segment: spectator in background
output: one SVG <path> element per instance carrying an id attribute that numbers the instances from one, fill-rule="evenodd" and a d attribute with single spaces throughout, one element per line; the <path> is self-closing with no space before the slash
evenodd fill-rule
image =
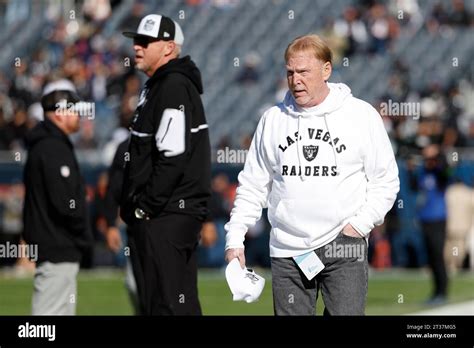
<path id="1" fill-rule="evenodd" d="M 67 34 L 64 21 L 61 19 L 59 19 L 46 35 L 45 40 L 46 38 L 45 46 L 48 53 L 48 59 L 51 67 L 55 67 L 60 64 L 66 42 Z"/>
<path id="2" fill-rule="evenodd" d="M 0 108 L 0 151 L 8 150 L 10 149 L 10 145 L 13 139 L 12 138 L 12 133 L 7 129 L 5 120 L 4 116 L 4 112 L 2 108 Z"/>
<path id="3" fill-rule="evenodd" d="M 471 120 L 468 127 L 468 132 L 467 137 L 466 146 L 473 147 L 474 147 L 474 120 Z"/>
<path id="4" fill-rule="evenodd" d="M 9 186 L 8 191 L 3 200 L 3 210 L 2 208 L 3 213 L 1 227 L 3 233 L 11 236 L 19 242 L 23 229 L 22 212 L 24 197 L 24 189 L 23 184 L 16 182 Z"/>
<path id="5" fill-rule="evenodd" d="M 224 224 L 228 219 L 232 203 L 229 196 L 231 187 L 228 176 L 224 173 L 218 173 L 212 178 L 211 187 L 211 198 L 209 204 L 209 215 L 215 229 L 216 239 L 212 245 L 205 248 L 201 248 L 199 252 L 200 264 L 206 267 L 220 267 L 225 264 L 224 257 L 225 235 Z M 206 233 L 212 234 L 212 226 L 202 226 L 207 229 Z"/>
<path id="6" fill-rule="evenodd" d="M 418 217 L 421 222 L 422 231 L 425 239 L 428 256 L 429 265 L 433 274 L 434 282 L 433 294 L 426 304 L 431 305 L 439 305 L 447 302 L 448 280 L 444 255 L 446 236 L 446 220 L 447 216 L 445 195 L 448 182 L 448 170 L 447 165 L 438 145 L 432 144 L 422 150 L 424 160 L 423 165 L 419 172 L 414 173 L 413 167 L 409 168 L 411 187 L 414 191 L 418 193 Z"/>
<path id="7" fill-rule="evenodd" d="M 410 80 L 409 70 L 405 63 L 399 59 L 395 59 L 392 65 L 392 70 L 390 74 L 389 81 L 389 94 L 388 98 L 398 102 L 404 102 L 408 96 L 409 90 L 409 78 Z M 404 116 L 409 116 L 407 115 L 401 115 Z"/>
<path id="8" fill-rule="evenodd" d="M 7 139 L 11 139 L 10 146 L 11 149 L 22 149 L 25 147 L 24 143 L 24 139 L 29 128 L 28 125 L 28 118 L 26 110 L 21 106 L 20 106 L 15 110 L 13 118 L 6 126 Z"/>
<path id="9" fill-rule="evenodd" d="M 106 193 L 108 185 L 109 178 L 107 172 L 102 172 L 99 176 L 92 195 L 91 195 L 93 203 L 92 205 L 93 207 L 91 217 L 92 227 L 94 234 L 95 240 L 104 240 L 106 235 L 107 225 L 105 217 L 105 207 Z"/>
<path id="10" fill-rule="evenodd" d="M 14 71 L 14 77 L 9 89 L 8 94 L 9 97 L 15 100 L 17 104 L 20 103 L 24 105 L 30 105 L 34 100 L 32 94 L 30 90 L 30 77 L 28 71 L 29 64 L 27 59 L 24 58 L 19 60 L 19 65 L 16 65 L 13 67 Z"/>
<path id="11" fill-rule="evenodd" d="M 334 24 L 334 30 L 337 35 L 343 37 L 347 40 L 347 44 L 343 54 L 344 57 L 349 57 L 357 51 L 362 52 L 366 48 L 368 41 L 368 35 L 365 23 L 360 19 L 360 15 L 357 9 L 353 6 L 349 6 L 344 9 L 343 18 L 336 20 Z M 335 62 L 337 65 L 337 60 Z"/>
<path id="12" fill-rule="evenodd" d="M 474 206 L 474 190 L 458 179 L 456 182 L 448 187 L 446 191 L 447 217 L 447 235 L 446 246 L 444 252 L 446 259 L 447 268 L 449 272 L 454 273 L 461 269 L 468 249 L 467 244 L 469 232 L 473 226 Z"/>
<path id="13" fill-rule="evenodd" d="M 82 122 L 82 126 L 78 137 L 75 142 L 75 147 L 79 150 L 93 150 L 98 148 L 98 144 L 95 138 L 95 124 L 92 120 L 84 119 Z"/>
<path id="14" fill-rule="evenodd" d="M 210 0 L 211 5 L 221 10 L 231 10 L 235 8 L 239 5 L 240 0 Z"/>
<path id="15" fill-rule="evenodd" d="M 218 239 L 218 234 L 217 230 L 216 225 L 212 220 L 208 220 L 203 223 L 203 225 L 200 234 L 201 237 L 199 242 L 201 246 L 205 248 L 209 248 L 214 246 Z"/>
<path id="16" fill-rule="evenodd" d="M 28 128 L 30 129 L 34 127 L 37 123 L 43 121 L 44 119 L 44 113 L 40 103 L 33 103 L 28 109 Z"/>
<path id="17" fill-rule="evenodd" d="M 250 52 L 244 59 L 244 65 L 241 70 L 237 77 L 237 81 L 241 84 L 253 84 L 258 82 L 260 77 L 258 70 L 258 66 L 261 60 L 260 56 L 254 52 Z"/>
<path id="18" fill-rule="evenodd" d="M 138 277 L 141 284 L 143 276 L 137 256 L 138 250 L 136 246 L 136 241 L 131 229 L 125 227 L 119 216 L 119 210 L 120 198 L 122 193 L 123 175 L 125 163 L 128 156 L 127 154 L 129 138 L 118 144 L 112 163 L 109 168 L 108 175 L 109 179 L 104 200 L 103 212 L 106 224 L 106 229 L 105 236 L 108 248 L 118 256 L 125 253 L 125 249 L 126 245 L 130 251 L 125 256 L 125 286 L 136 315 L 145 314 L 144 310 L 139 299 L 136 278 Z"/>
<path id="19" fill-rule="evenodd" d="M 428 22 L 429 26 L 437 29 L 440 25 L 443 25 L 448 23 L 449 19 L 447 12 L 446 12 L 442 2 L 440 1 L 433 6 L 431 13 L 431 16 Z"/>
<path id="20" fill-rule="evenodd" d="M 136 75 L 134 70 L 129 70 L 125 75 L 125 83 L 123 83 L 123 75 L 120 80 L 119 76 L 107 87 L 110 88 L 109 93 L 120 97 L 120 104 L 118 126 L 112 133 L 111 138 L 103 148 L 103 156 L 104 160 L 107 165 L 111 164 L 116 150 L 121 142 L 129 138 L 129 129 L 130 123 L 138 102 L 138 96 L 140 89 L 140 78 Z"/>
<path id="21" fill-rule="evenodd" d="M 454 26 L 462 26 L 466 27 L 470 25 L 472 20 L 470 14 L 467 10 L 465 6 L 465 4 L 463 0 L 452 0 L 451 3 L 452 7 L 452 11 L 449 14 L 449 24 L 453 25 Z"/>
<path id="22" fill-rule="evenodd" d="M 111 14 L 111 6 L 109 0 L 85 0 L 83 6 L 83 11 L 85 20 L 94 22 L 100 26 Z"/>
<path id="23" fill-rule="evenodd" d="M 186 0 L 186 4 L 189 6 L 198 6 L 209 5 L 210 1 L 211 0 Z"/>
<path id="24" fill-rule="evenodd" d="M 120 27 L 123 30 L 130 28 L 134 28 L 139 26 L 140 21 L 144 14 L 145 8 L 145 6 L 143 0 L 139 0 L 141 1 L 134 1 L 129 17 L 128 15 L 121 24 Z"/>
<path id="25" fill-rule="evenodd" d="M 423 23 L 423 17 L 420 12 L 420 8 L 417 0 L 392 0 L 390 3 L 390 8 L 392 15 L 399 19 L 403 26 L 408 25 L 412 32 L 416 32 Z M 400 13 L 403 17 L 401 18 L 399 17 Z"/>
<path id="26" fill-rule="evenodd" d="M 398 37 L 400 31 L 398 20 L 389 14 L 384 4 L 380 3 L 376 3 L 370 7 L 368 18 L 368 25 L 370 34 L 372 38 L 370 52 L 377 54 L 385 54 L 390 47 L 391 42 Z"/>
<path id="27" fill-rule="evenodd" d="M 321 32 L 321 36 L 326 38 L 328 45 L 333 52 L 333 60 L 335 66 L 339 66 L 342 62 L 342 58 L 348 56 L 346 53 L 349 45 L 349 41 L 345 34 L 339 30 L 336 26 L 335 21 L 331 18 L 325 19 L 325 24 Z"/>

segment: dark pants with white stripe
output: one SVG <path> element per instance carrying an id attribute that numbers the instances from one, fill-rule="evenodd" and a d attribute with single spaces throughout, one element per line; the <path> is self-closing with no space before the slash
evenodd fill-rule
<path id="1" fill-rule="evenodd" d="M 130 229 L 135 243 L 135 252 L 131 249 L 132 264 L 137 283 L 138 293 L 144 315 L 202 315 L 198 297 L 197 280 L 197 247 L 202 223 L 192 216 L 181 214 L 168 214 L 149 220 L 140 220 Z"/>

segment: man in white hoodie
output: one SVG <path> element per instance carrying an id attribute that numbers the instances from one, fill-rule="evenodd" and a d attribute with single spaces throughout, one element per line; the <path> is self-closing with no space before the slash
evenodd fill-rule
<path id="1" fill-rule="evenodd" d="M 317 35 L 308 35 L 294 39 L 286 49 L 285 56 L 289 90 L 283 102 L 267 110 L 262 117 L 256 129 L 243 171 L 239 175 L 239 185 L 230 221 L 226 225 L 226 260 L 239 259 L 241 266 L 245 266 L 244 241 L 246 232 L 261 216 L 262 208 L 268 207 L 268 215 L 271 225 L 270 248 L 274 310 L 276 315 L 314 315 L 318 292 L 321 288 L 327 315 L 364 315 L 368 283 L 367 238 L 374 226 L 382 224 L 385 216 L 394 203 L 399 187 L 398 170 L 391 145 L 380 116 L 371 105 L 352 96 L 350 89 L 344 84 L 327 83 L 332 71 L 331 50 Z"/>

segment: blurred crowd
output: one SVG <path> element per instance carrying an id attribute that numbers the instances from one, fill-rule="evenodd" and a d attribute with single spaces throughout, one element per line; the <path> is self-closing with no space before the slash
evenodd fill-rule
<path id="1" fill-rule="evenodd" d="M 103 166 L 109 165 L 118 144 L 128 136 L 127 129 L 144 77 L 135 72 L 127 50 L 119 44 L 121 29 L 135 28 L 146 10 L 146 2 L 136 1 L 127 17 L 120 24 L 120 30 L 109 34 L 105 29 L 108 21 L 121 1 L 103 0 L 86 0 L 80 2 L 80 13 L 75 14 L 76 21 L 65 21 L 56 1 L 47 2 L 50 19 L 42 40 L 34 51 L 14 62 L 10 71 L 0 72 L 0 151 L 24 150 L 23 135 L 44 117 L 39 103 L 42 87 L 48 79 L 58 76 L 71 78 L 83 99 L 95 102 L 95 119 L 84 119 L 80 132 L 72 139 L 77 149 L 99 152 Z M 397 60 L 391 64 L 390 87 L 375 105 L 383 116 L 385 125 L 400 163 L 401 173 L 414 173 L 425 165 L 429 159 L 423 149 L 436 143 L 448 178 L 446 190 L 453 188 L 463 199 L 443 198 L 448 226 L 455 235 L 465 237 L 467 229 L 472 228 L 472 216 L 474 209 L 465 214 L 461 229 L 452 227 L 461 218 L 449 212 L 463 210 L 459 206 L 460 202 L 473 202 L 472 175 L 473 166 L 463 178 L 456 174 L 455 168 L 463 161 L 473 161 L 474 135 L 474 89 L 472 75 L 445 85 L 436 80 L 420 89 L 410 87 L 410 75 L 417 64 Z M 434 35 L 447 28 L 474 27 L 473 17 L 462 0 L 438 1 L 427 16 L 422 13 L 417 1 L 397 0 L 382 2 L 374 0 L 361 0 L 345 8 L 338 18 L 327 19 L 320 33 L 330 44 L 334 52 L 334 65 L 341 64 L 343 58 L 358 54 L 388 57 L 392 46 L 403 30 L 414 32 L 423 27 Z M 225 168 L 216 168 L 212 184 L 213 193 L 211 206 L 212 224 L 205 225 L 205 240 L 201 249 L 200 262 L 203 267 L 219 267 L 224 265 L 223 250 L 225 239 L 224 223 L 228 220 L 235 195 L 238 166 Z M 371 260 L 374 267 L 405 266 L 409 263 L 399 260 L 396 235 L 401 226 L 397 203 L 383 227 L 372 234 Z M 21 232 L 21 213 L 23 190 L 21 183 L 0 186 L 0 234 L 13 239 Z M 88 199 L 93 217 L 92 226 L 100 246 L 96 263 L 120 263 L 104 247 L 105 222 L 100 210 L 108 181 L 105 168 L 95 183 L 88 186 Z M 269 223 L 264 217 L 256 227 L 247 234 L 248 263 L 269 267 L 268 249 Z M 262 77 L 258 68 L 265 62 L 257 53 L 251 52 L 245 58 L 244 67 L 234 82 L 243 86 L 257 83 Z M 381 104 L 387 101 L 413 103 L 420 106 L 421 118 L 404 115 L 384 115 Z M 241 136 L 237 144 L 224 133 L 218 142 L 217 149 L 248 149 L 252 135 L 248 133 Z M 231 11 L 239 0 L 186 0 L 186 6 L 211 6 Z M 280 101 L 286 90 L 286 81 L 282 80 L 275 88 L 275 100 Z M 0 15 L 6 19 L 11 8 L 0 2 Z M 14 10 L 18 14 L 25 11 L 19 1 Z M 415 197 L 415 190 L 411 190 L 409 197 Z M 408 181 L 402 179 L 402 184 L 408 185 Z"/>
<path id="2" fill-rule="evenodd" d="M 21 57 L 13 63 L 12 77 L 0 72 L 0 150 L 24 150 L 23 137 L 27 131 L 43 118 L 41 106 L 38 102 L 41 97 L 42 87 L 47 80 L 57 77 L 65 77 L 71 80 L 84 100 L 94 102 L 95 112 L 93 116 L 83 120 L 80 133 L 72 139 L 78 150 L 92 150 L 103 149 L 111 140 L 116 145 L 127 135 L 122 129 L 127 127 L 131 116 L 135 108 L 142 81 L 134 69 L 128 53 L 120 45 L 120 31 L 107 36 L 104 31 L 107 21 L 118 2 L 106 1 L 84 1 L 79 13 L 70 14 L 75 21 L 65 21 L 61 15 L 53 16 L 45 29 L 44 39 L 30 55 Z M 136 2 L 129 16 L 121 23 L 121 29 L 135 27 L 144 13 L 144 3 Z M 105 160 L 110 161 L 114 151 L 113 147 L 105 154 Z M 51 7 L 61 4 L 52 2 Z"/>

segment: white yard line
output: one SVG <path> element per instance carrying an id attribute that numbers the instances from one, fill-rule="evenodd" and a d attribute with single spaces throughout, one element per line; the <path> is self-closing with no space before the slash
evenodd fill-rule
<path id="1" fill-rule="evenodd" d="M 442 316 L 449 315 L 474 315 L 474 301 L 468 301 L 466 302 L 459 303 L 448 305 L 442 306 L 425 310 L 419 312 L 408 314 L 409 315 L 444 315 Z"/>

